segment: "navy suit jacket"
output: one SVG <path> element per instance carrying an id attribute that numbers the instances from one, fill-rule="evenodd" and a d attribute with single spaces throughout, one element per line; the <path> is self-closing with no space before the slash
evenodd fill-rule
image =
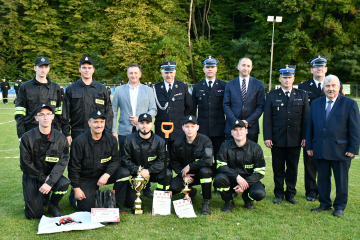
<path id="1" fill-rule="evenodd" d="M 237 119 L 245 120 L 249 123 L 248 134 L 259 134 L 259 125 L 258 120 L 263 112 L 264 110 L 265 99 L 265 95 L 264 86 L 262 82 L 250 76 L 249 81 L 248 87 L 245 99 L 243 102 L 241 91 L 239 77 L 232 80 L 226 84 L 224 97 L 223 102 L 223 106 L 226 117 L 225 133 L 230 133 L 231 129 L 231 124 Z"/>
<path id="2" fill-rule="evenodd" d="M 359 151 L 360 137 L 360 122 L 359 109 L 356 101 L 339 94 L 326 121 L 325 118 L 326 97 L 324 96 L 315 100 L 312 102 L 308 119 L 305 150 L 313 150 L 314 159 L 321 159 L 341 161 L 351 160 L 351 158 L 345 155 L 346 152 L 350 152 L 357 155 Z"/>

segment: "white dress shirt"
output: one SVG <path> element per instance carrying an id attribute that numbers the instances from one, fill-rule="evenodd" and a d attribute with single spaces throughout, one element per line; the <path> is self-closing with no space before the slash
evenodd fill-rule
<path id="1" fill-rule="evenodd" d="M 215 78 L 212 80 L 210 80 L 206 78 L 206 82 L 208 87 L 209 87 L 209 81 L 212 81 L 211 88 L 215 85 L 214 84 L 216 78 Z"/>
<path id="2" fill-rule="evenodd" d="M 323 81 L 320 82 L 314 79 L 313 79 L 315 83 L 316 87 L 318 87 L 319 82 L 320 84 L 321 89 L 323 89 Z"/>
<path id="3" fill-rule="evenodd" d="M 169 88 L 169 83 L 164 80 L 164 81 L 165 86 L 167 93 Z M 171 89 L 175 88 L 174 87 L 174 81 L 170 83 L 171 85 Z"/>
<path id="4" fill-rule="evenodd" d="M 246 87 L 246 92 L 247 92 L 249 84 L 249 82 L 250 74 L 249 76 L 245 78 L 243 78 L 240 76 L 239 75 L 240 87 L 240 91 L 242 89 L 242 85 L 243 79 L 244 79 L 245 79 Z"/>
<path id="5" fill-rule="evenodd" d="M 333 107 L 338 96 L 337 96 L 332 100 L 331 101 L 333 101 L 331 104 L 330 110 L 331 112 L 332 107 Z M 330 101 L 328 98 L 326 96 L 325 112 L 329 103 L 327 102 Z"/>
<path id="6" fill-rule="evenodd" d="M 136 113 L 137 101 L 139 89 L 140 84 L 139 84 L 135 87 L 133 89 L 129 83 L 129 90 L 131 105 L 132 110 L 133 114 L 132 116 L 137 116 L 135 115 Z"/>
<path id="7" fill-rule="evenodd" d="M 289 98 L 290 96 L 292 91 L 292 87 L 290 90 L 286 91 L 282 88 L 281 88 L 285 95 L 285 97 L 286 95 L 287 97 L 286 92 L 289 92 Z"/>

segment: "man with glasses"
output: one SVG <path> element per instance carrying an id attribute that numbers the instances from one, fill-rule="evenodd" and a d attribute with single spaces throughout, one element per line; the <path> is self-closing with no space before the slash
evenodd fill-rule
<path id="1" fill-rule="evenodd" d="M 313 78 L 306 81 L 300 84 L 299 84 L 298 88 L 306 91 L 308 95 L 308 99 L 310 107 L 313 101 L 325 95 L 323 89 L 323 81 L 326 75 L 327 71 L 327 62 L 328 58 L 322 55 L 317 55 L 312 59 L 308 62 L 311 66 L 310 70 L 313 76 Z M 315 163 L 313 157 L 308 155 L 304 148 L 303 152 L 304 162 L 305 181 L 306 199 L 309 201 L 315 201 L 318 194 L 316 179 L 317 173 Z M 342 94 L 342 86 L 339 93 Z"/>
<path id="2" fill-rule="evenodd" d="M 69 151 L 67 139 L 64 135 L 52 127 L 51 124 L 54 118 L 54 111 L 51 105 L 43 104 L 38 106 L 35 112 L 35 119 L 39 126 L 27 132 L 22 136 L 20 146 L 20 167 L 23 172 L 22 181 L 25 206 L 25 216 L 29 219 L 40 219 L 44 214 L 44 198 L 47 199 L 52 192 L 48 209 L 48 213 L 54 217 L 64 216 L 63 215 L 58 204 L 66 193 L 70 182 L 63 174 L 68 162 L 69 156 L 68 151 Z"/>

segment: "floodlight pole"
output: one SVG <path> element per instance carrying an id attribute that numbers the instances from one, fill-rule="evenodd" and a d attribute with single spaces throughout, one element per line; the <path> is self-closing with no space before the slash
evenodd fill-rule
<path id="1" fill-rule="evenodd" d="M 275 22 L 275 18 L 274 16 L 273 23 L 273 27 L 272 38 L 271 53 L 271 57 L 270 72 L 269 87 L 269 92 L 271 89 L 271 83 L 272 73 L 273 57 L 274 40 L 274 30 Z"/>

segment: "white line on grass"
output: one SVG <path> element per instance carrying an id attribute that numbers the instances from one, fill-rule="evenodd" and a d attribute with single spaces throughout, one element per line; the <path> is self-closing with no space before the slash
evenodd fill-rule
<path id="1" fill-rule="evenodd" d="M 1 109 L 16 109 L 14 108 L 0 108 Z"/>
<path id="2" fill-rule="evenodd" d="M 9 159 L 10 158 L 21 158 L 18 156 L 14 156 L 16 157 L 0 157 L 1 158 Z"/>
<path id="3" fill-rule="evenodd" d="M 2 150 L 0 150 L 0 152 L 4 152 L 11 151 L 19 150 L 19 148 L 14 149 Z"/>
<path id="4" fill-rule="evenodd" d="M 5 123 L 0 123 L 0 125 L 3 124 L 14 122 L 16 120 L 11 120 L 13 121 L 3 122 Z"/>

